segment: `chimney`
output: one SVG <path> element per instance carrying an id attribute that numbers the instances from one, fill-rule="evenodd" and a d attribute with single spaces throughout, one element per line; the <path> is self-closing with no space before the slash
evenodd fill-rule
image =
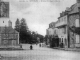
<path id="1" fill-rule="evenodd" d="M 80 4 L 80 0 L 76 0 L 78 4 L 79 2 Z"/>

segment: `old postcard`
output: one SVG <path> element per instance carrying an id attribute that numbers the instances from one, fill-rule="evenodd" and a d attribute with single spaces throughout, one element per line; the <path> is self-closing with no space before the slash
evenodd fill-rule
<path id="1" fill-rule="evenodd" d="M 0 0 L 0 60 L 80 60 L 80 27 L 80 0 Z"/>

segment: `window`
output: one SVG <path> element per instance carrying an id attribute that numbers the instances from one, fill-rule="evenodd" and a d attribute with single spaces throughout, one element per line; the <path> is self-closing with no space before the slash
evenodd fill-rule
<path id="1" fill-rule="evenodd" d="M 64 32 L 62 33 L 66 34 L 66 26 L 63 30 Z"/>
<path id="2" fill-rule="evenodd" d="M 72 31 L 72 36 L 74 36 L 74 33 Z"/>
<path id="3" fill-rule="evenodd" d="M 63 37 L 62 39 L 62 44 L 63 42 Z"/>
<path id="4" fill-rule="evenodd" d="M 76 27 L 79 27 L 79 19 L 76 19 L 75 22 Z"/>
<path id="5" fill-rule="evenodd" d="M 76 43 L 79 43 L 79 35 L 76 35 Z"/>

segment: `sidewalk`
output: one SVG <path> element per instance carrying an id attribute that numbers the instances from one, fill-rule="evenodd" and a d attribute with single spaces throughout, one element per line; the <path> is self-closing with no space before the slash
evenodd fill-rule
<path id="1" fill-rule="evenodd" d="M 55 49 L 67 51 L 73 51 L 80 52 L 80 48 L 63 48 L 55 47 L 52 49 Z"/>
<path id="2" fill-rule="evenodd" d="M 15 46 L 0 46 L 0 51 L 2 51 L 5 50 L 3 51 L 8 50 L 23 50 L 21 47 L 23 46 L 17 46 L 19 45 Z"/>
<path id="3" fill-rule="evenodd" d="M 24 50 L 21 48 L 0 48 L 0 51 L 5 51 L 8 50 L 6 51 L 18 50 Z"/>
<path id="4" fill-rule="evenodd" d="M 62 50 L 67 51 L 71 51 L 80 52 L 80 48 L 63 48 L 57 47 L 53 47 L 52 49 Z M 49 48 L 51 48 L 51 47 L 47 45 L 46 47 Z"/>

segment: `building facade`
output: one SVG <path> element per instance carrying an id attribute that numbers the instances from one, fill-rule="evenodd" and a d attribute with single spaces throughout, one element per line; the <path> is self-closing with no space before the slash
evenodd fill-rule
<path id="1" fill-rule="evenodd" d="M 64 14 L 67 12 L 63 12 L 59 15 L 61 16 L 59 17 L 57 22 L 56 22 L 55 26 L 57 29 L 57 34 L 59 38 L 59 45 L 63 44 L 63 47 L 68 47 L 68 43 L 67 30 L 67 14 Z"/>
<path id="2" fill-rule="evenodd" d="M 70 47 L 71 48 L 80 47 L 80 35 L 72 31 L 73 29 L 71 28 L 76 27 L 80 27 L 80 0 L 77 0 L 77 3 L 76 3 L 69 8 L 66 9 L 65 12 L 63 12 L 61 13 L 59 18 L 58 19 L 57 24 L 56 22 L 56 26 L 58 29 L 58 35 L 60 39 L 59 43 L 63 43 L 64 47 Z"/>
<path id="3" fill-rule="evenodd" d="M 55 33 L 56 30 L 56 36 L 57 34 L 59 38 L 59 45 L 62 44 L 63 44 L 63 47 L 67 48 L 65 47 L 75 48 L 80 47 L 80 34 L 78 34 L 74 31 L 76 31 L 76 28 L 80 28 L 80 0 L 76 0 L 76 3 L 69 8 L 66 8 L 66 10 L 64 12 L 60 13 L 60 17 L 59 17 L 57 22 L 54 23 L 56 24 L 51 25 L 53 24 L 49 24 L 50 26 L 48 27 L 50 27 L 48 31 L 47 29 L 49 37 L 51 35 L 49 34 L 54 35 Z M 53 30 L 52 28 L 53 26 Z M 75 28 L 74 29 L 74 27 L 75 27 Z M 52 30 L 51 31 L 51 29 L 52 29 Z"/>
<path id="4" fill-rule="evenodd" d="M 48 37 L 47 41 L 50 46 L 52 45 L 56 46 L 58 44 L 54 42 L 57 42 L 57 40 L 55 40 L 55 38 L 57 35 L 57 28 L 55 26 L 56 22 L 53 22 L 49 24 L 49 28 L 45 31 L 47 31 L 47 34 L 46 34 Z"/>
<path id="5" fill-rule="evenodd" d="M 55 35 L 54 34 L 55 22 L 51 22 L 49 25 L 49 27 L 46 31 L 46 35 L 51 36 Z"/>
<path id="6" fill-rule="evenodd" d="M 69 26 L 70 28 L 74 26 L 75 27 L 80 27 L 80 0 L 77 0 L 77 3 L 71 6 L 70 9 L 69 14 L 68 12 L 69 17 L 68 15 L 69 22 Z M 70 30 L 69 29 L 70 41 L 70 47 L 74 47 L 72 48 L 76 47 L 80 47 L 80 35 L 75 33 L 76 32 L 74 32 Z"/>
<path id="7" fill-rule="evenodd" d="M 0 48 L 7 48 L 11 47 L 12 49 L 12 47 L 16 48 L 20 48 L 19 41 L 19 32 L 18 32 L 12 28 L 12 23 L 9 19 L 8 24 L 8 26 L 3 26 L 5 27 L 1 26 L 0 29 Z"/>
<path id="8" fill-rule="evenodd" d="M 9 2 L 5 2 L 1 0 L 0 3 L 0 48 L 3 47 L 1 48 L 12 47 L 20 47 L 19 42 L 19 32 L 18 32 L 12 28 L 12 22 L 8 19 L 10 19 L 10 12 L 9 14 L 10 10 L 9 6 L 10 8 Z"/>
<path id="9" fill-rule="evenodd" d="M 19 33 L 17 31 L 10 27 L 0 27 L 0 32 L 1 42 L 0 46 L 3 45 L 15 45 L 19 44 Z"/>

